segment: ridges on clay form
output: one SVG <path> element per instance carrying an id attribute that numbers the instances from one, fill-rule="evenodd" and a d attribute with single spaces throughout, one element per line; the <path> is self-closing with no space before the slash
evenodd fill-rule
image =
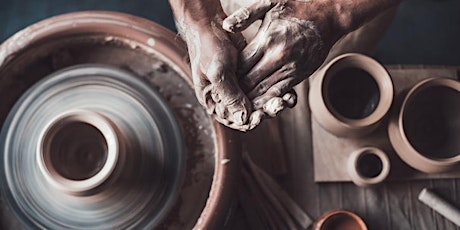
<path id="1" fill-rule="evenodd" d="M 309 98 L 310 107 L 314 117 L 322 127 L 337 136 L 358 137 L 372 132 L 378 125 L 388 112 L 393 101 L 394 90 L 392 80 L 385 68 L 377 62 L 371 58 L 360 54 L 349 53 L 339 56 L 320 69 L 313 77 Z"/>

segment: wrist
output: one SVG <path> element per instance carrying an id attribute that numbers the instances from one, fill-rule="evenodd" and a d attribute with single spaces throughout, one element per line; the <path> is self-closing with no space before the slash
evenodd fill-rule
<path id="1" fill-rule="evenodd" d="M 341 37 L 346 34 L 348 29 L 346 25 L 339 22 L 337 18 L 338 16 L 337 12 L 332 4 L 336 1 L 326 0 L 305 1 L 295 0 L 290 0 L 286 3 L 289 11 L 290 11 L 289 15 L 301 19 L 313 22 L 314 26 L 318 31 L 321 37 L 323 38 L 326 45 L 331 45 Z M 338 0 L 339 2 L 343 0 Z"/>
<path id="2" fill-rule="evenodd" d="M 226 15 L 223 10 L 220 1 L 212 0 L 170 0 L 171 6 L 173 11 L 177 29 L 182 36 L 186 35 L 189 28 L 193 28 L 193 30 L 197 30 L 209 28 L 214 24 L 218 23 L 221 24 Z"/>
<path id="3" fill-rule="evenodd" d="M 377 1 L 359 0 L 350 1 L 338 0 L 323 0 L 329 2 L 331 11 L 336 23 L 335 28 L 345 34 L 355 30 L 381 13 L 386 10 L 399 4 L 402 0 L 381 0 Z"/>

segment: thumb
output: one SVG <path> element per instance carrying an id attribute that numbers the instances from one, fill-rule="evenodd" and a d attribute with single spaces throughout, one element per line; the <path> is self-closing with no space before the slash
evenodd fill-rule
<path id="1" fill-rule="evenodd" d="M 259 0 L 248 7 L 244 7 L 239 9 L 229 16 L 223 21 L 223 29 L 224 29 L 230 32 L 240 32 L 248 27 L 255 21 L 262 18 L 267 12 L 273 8 L 277 4 L 272 0 Z"/>

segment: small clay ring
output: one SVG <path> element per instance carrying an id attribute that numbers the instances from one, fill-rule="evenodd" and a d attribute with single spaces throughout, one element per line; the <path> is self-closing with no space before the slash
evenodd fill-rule
<path id="1" fill-rule="evenodd" d="M 387 177 L 389 173 L 390 169 L 390 162 L 387 154 L 378 148 L 372 147 L 365 147 L 355 151 L 349 156 L 348 165 L 348 172 L 350 177 L 355 184 L 359 186 L 369 186 L 377 184 L 383 182 Z"/>
<path id="2" fill-rule="evenodd" d="M 40 170 L 43 174 L 47 182 L 56 188 L 65 192 L 76 194 L 87 192 L 95 188 L 100 185 L 109 178 L 115 167 L 118 160 L 119 151 L 117 134 L 109 121 L 103 116 L 93 112 L 82 110 L 76 110 L 58 116 L 51 122 L 47 125 L 41 134 L 38 142 L 37 155 L 37 159 Z M 72 146 L 72 143 L 64 143 L 59 138 L 64 135 L 70 135 L 75 131 L 70 128 L 65 127 L 73 124 L 81 127 L 85 126 L 92 127 L 93 132 L 98 132 L 101 137 L 100 143 L 89 143 L 94 146 L 95 144 L 102 145 L 103 153 L 92 153 L 94 154 L 103 155 L 100 166 L 87 178 L 80 178 L 76 179 L 72 176 L 64 175 L 60 172 L 59 167 L 67 167 L 64 165 L 56 165 L 55 161 L 63 161 L 58 158 L 63 158 L 65 154 L 71 154 L 68 152 L 75 152 L 81 155 L 84 150 L 78 148 L 79 146 Z"/>

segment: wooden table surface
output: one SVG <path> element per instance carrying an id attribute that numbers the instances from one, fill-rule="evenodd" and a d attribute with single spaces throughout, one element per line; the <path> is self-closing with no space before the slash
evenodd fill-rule
<path id="1" fill-rule="evenodd" d="M 420 191 L 425 187 L 431 188 L 447 200 L 460 208 L 460 179 L 436 179 L 396 182 L 386 182 L 379 186 L 371 188 L 360 188 L 349 182 L 343 183 L 315 183 L 314 178 L 311 132 L 310 113 L 307 103 L 307 84 L 299 85 L 296 90 L 299 96 L 298 103 L 294 109 L 284 111 L 278 119 L 270 120 L 254 131 L 245 135 L 246 145 L 254 147 L 248 147 L 253 158 L 259 165 L 276 178 L 279 183 L 306 212 L 314 219 L 318 218 L 321 214 L 333 209 L 345 209 L 353 211 L 362 217 L 371 230 L 399 229 L 404 230 L 451 230 L 460 229 L 417 200 Z M 275 132 L 278 124 L 283 141 L 280 147 L 278 141 L 269 138 L 277 135 L 268 135 L 269 131 Z M 237 224 L 236 229 L 241 229 L 242 224 Z M 283 167 L 283 161 L 283 157 L 285 162 Z"/>
<path id="2" fill-rule="evenodd" d="M 284 112 L 280 118 L 265 122 L 262 127 L 247 135 L 246 141 L 252 146 L 257 146 L 250 140 L 258 140 L 262 142 L 263 151 L 250 151 L 257 162 L 277 179 L 277 180 L 297 202 L 312 218 L 316 218 L 326 211 L 333 209 L 348 209 L 357 213 L 364 218 L 370 229 L 399 229 L 410 230 L 459 229 L 449 222 L 419 202 L 416 197 L 423 187 L 435 188 L 437 192 L 460 207 L 460 180 L 428 180 L 408 182 L 398 182 L 386 183 L 376 188 L 360 188 L 351 183 L 332 183 L 318 184 L 314 182 L 313 171 L 312 145 L 310 137 L 310 115 L 305 94 L 299 93 L 303 90 L 296 90 L 299 94 L 299 102 L 296 108 Z M 0 18 L 1 22 L 0 35 L 3 40 L 19 29 L 46 17 L 66 12 L 78 10 L 97 9 L 120 10 L 146 17 L 158 22 L 168 22 L 168 27 L 173 28 L 173 23 L 170 11 L 163 11 L 167 6 L 167 1 L 148 1 L 141 4 L 133 4 L 127 1 L 117 0 L 106 3 L 83 1 L 50 1 L 40 4 L 33 0 L 16 1 L 10 0 L 0 0 Z M 279 124 L 283 140 L 282 144 L 277 140 L 268 139 L 267 130 L 274 129 L 268 125 L 273 123 Z M 243 229 L 246 224 L 241 212 L 237 212 L 240 221 L 235 222 L 234 229 Z M 419 1 L 413 1 L 415 5 L 419 5 Z"/>

